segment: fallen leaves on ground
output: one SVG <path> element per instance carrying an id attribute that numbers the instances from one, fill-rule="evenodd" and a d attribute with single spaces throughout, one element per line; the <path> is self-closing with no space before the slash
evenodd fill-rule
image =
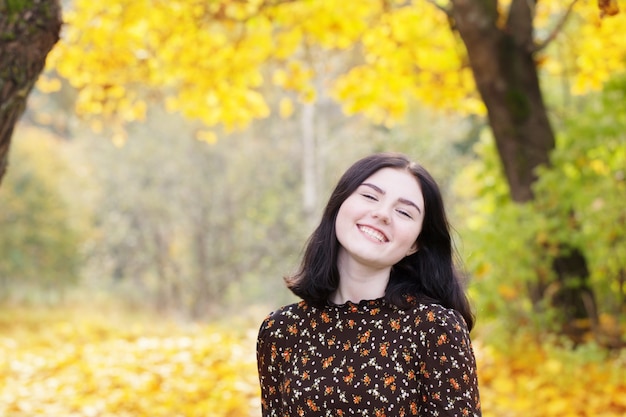
<path id="1" fill-rule="evenodd" d="M 544 417 L 626 417 L 626 351 L 609 352 L 593 345 L 582 346 L 575 348 L 568 346 L 560 346 L 554 342 L 539 342 L 535 338 L 524 335 L 505 348 L 484 345 L 476 342 L 476 353 L 479 370 L 480 390 L 484 417 L 514 417 L 521 416 Z"/>
<path id="2" fill-rule="evenodd" d="M 239 417 L 256 415 L 259 408 L 253 338 L 210 325 L 192 326 L 178 326 L 156 322 L 152 326 L 114 323 L 79 317 L 43 317 L 20 324 L 20 318 L 14 314 L 10 323 L 6 320 L 0 321 L 0 415 L 10 417 L 69 417 L 76 416 L 95 417 L 186 416 Z"/>

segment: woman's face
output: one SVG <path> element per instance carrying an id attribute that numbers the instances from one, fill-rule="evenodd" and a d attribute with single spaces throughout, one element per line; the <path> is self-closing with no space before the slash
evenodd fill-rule
<path id="1" fill-rule="evenodd" d="M 421 189 L 415 177 L 406 170 L 391 168 L 383 168 L 366 179 L 343 203 L 338 212 L 335 225 L 337 238 L 341 246 L 339 256 L 340 262 L 355 262 L 359 265 L 377 269 L 389 268 L 404 257 L 418 251 L 416 240 L 421 230 L 424 217 L 424 201 Z"/>

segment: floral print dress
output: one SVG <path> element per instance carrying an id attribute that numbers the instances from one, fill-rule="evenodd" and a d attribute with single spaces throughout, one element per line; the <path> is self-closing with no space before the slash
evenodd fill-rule
<path id="1" fill-rule="evenodd" d="M 475 361 L 466 324 L 459 313 L 436 304 L 415 304 L 412 309 L 402 310 L 380 299 L 315 308 L 303 301 L 284 307 L 268 316 L 261 325 L 257 345 L 257 358 L 261 388 L 263 417 L 340 416 L 402 417 L 407 416 L 481 416 Z"/>

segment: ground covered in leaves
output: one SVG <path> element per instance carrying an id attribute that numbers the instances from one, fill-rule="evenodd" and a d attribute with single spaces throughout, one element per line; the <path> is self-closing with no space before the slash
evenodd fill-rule
<path id="1" fill-rule="evenodd" d="M 7 417 L 126 417 L 190 416 L 235 417 L 260 416 L 254 350 L 256 327 L 251 324 L 176 324 L 166 320 L 55 310 L 51 311 L 7 309 L 0 311 L 0 415 Z M 504 348 L 485 344 L 479 339 L 475 340 L 484 417 L 545 416 L 626 417 L 626 352 L 608 353 L 591 345 L 574 350 L 557 347 L 555 343 L 524 337 Z"/>

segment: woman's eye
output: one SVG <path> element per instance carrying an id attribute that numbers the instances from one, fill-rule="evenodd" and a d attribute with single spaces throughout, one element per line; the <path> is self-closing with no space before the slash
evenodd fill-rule
<path id="1" fill-rule="evenodd" d="M 370 194 L 364 193 L 361 194 L 361 195 L 366 198 L 372 200 L 377 201 L 377 198 L 374 196 Z"/>
<path id="2" fill-rule="evenodd" d="M 398 209 L 397 212 L 402 215 L 410 219 L 412 219 L 413 218 L 409 212 L 401 209 Z"/>

